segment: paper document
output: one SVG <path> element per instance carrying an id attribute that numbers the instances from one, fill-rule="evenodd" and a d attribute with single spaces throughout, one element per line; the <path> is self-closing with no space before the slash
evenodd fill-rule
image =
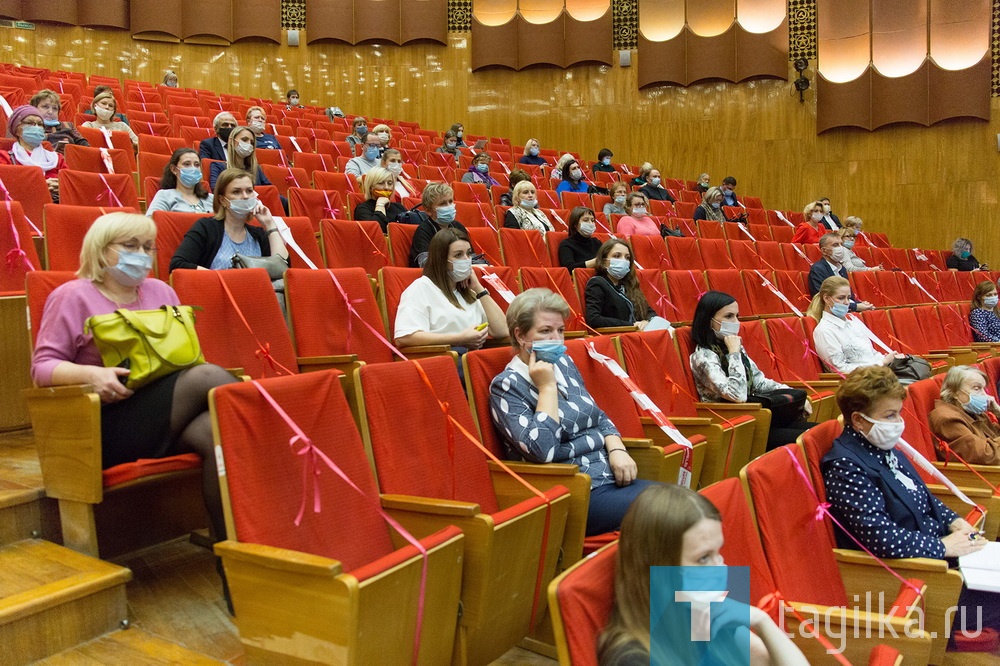
<path id="1" fill-rule="evenodd" d="M 966 584 L 969 589 L 1000 593 L 1000 542 L 988 542 L 985 547 L 976 552 L 959 558 L 959 567 L 965 579 Z"/>

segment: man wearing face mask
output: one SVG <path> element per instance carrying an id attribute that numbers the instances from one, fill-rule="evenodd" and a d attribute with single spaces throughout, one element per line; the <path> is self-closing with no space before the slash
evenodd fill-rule
<path id="1" fill-rule="evenodd" d="M 723 179 L 721 188 L 723 193 L 723 205 L 732 207 L 741 206 L 735 194 L 735 190 L 737 186 L 737 182 L 735 178 L 731 176 L 728 176 Z"/>
<path id="2" fill-rule="evenodd" d="M 254 106 L 248 109 L 246 116 L 247 125 L 253 132 L 256 138 L 256 147 L 268 149 L 282 149 L 275 136 L 265 133 L 266 121 L 266 113 L 262 107 Z"/>
<path id="3" fill-rule="evenodd" d="M 454 228 L 467 237 L 467 230 L 456 218 L 456 207 L 454 201 L 454 193 L 451 187 L 444 183 L 431 182 L 427 185 L 422 194 L 421 209 L 422 207 L 421 221 L 415 233 L 410 247 L 409 264 L 412 267 L 422 268 L 426 262 L 428 250 L 431 240 L 438 231 L 447 228 Z"/>
<path id="4" fill-rule="evenodd" d="M 829 197 L 823 197 L 817 200 L 823 207 L 823 217 L 822 224 L 831 231 L 836 231 L 840 229 L 842 225 L 838 216 L 832 213 L 831 203 Z"/>
<path id="5" fill-rule="evenodd" d="M 646 184 L 641 187 L 639 191 L 646 195 L 648 200 L 667 201 L 673 203 L 675 199 L 666 188 L 662 186 L 662 180 L 661 175 L 658 169 L 652 169 L 649 173 Z"/>
<path id="6" fill-rule="evenodd" d="M 696 187 L 696 191 L 704 195 L 710 187 L 710 176 L 706 173 L 701 173 L 698 178 Z"/>
<path id="7" fill-rule="evenodd" d="M 596 179 L 597 172 L 613 173 L 616 171 L 612 163 L 613 154 L 611 150 L 607 148 L 602 148 L 597 155 L 597 160 L 592 166 L 592 173 Z"/>
<path id="8" fill-rule="evenodd" d="M 985 389 L 989 382 L 988 378 L 980 369 L 970 366 L 955 366 L 949 370 L 941 387 L 940 398 L 928 416 L 931 429 L 936 438 L 938 460 L 948 460 L 948 453 L 939 441 L 947 442 L 948 447 L 968 463 L 979 465 L 1000 465 L 1000 426 L 988 416 L 1000 417 L 1000 407 L 997 402 Z"/>
<path id="9" fill-rule="evenodd" d="M 819 238 L 819 247 L 824 257 L 812 265 L 809 274 L 810 296 L 815 296 L 820 290 L 824 280 L 835 275 L 848 279 L 848 273 L 842 262 L 846 259 L 846 254 L 841 237 L 834 233 L 828 233 Z M 873 305 L 865 301 L 860 302 L 855 299 L 852 292 L 850 299 L 849 311 L 854 312 L 874 309 Z"/>
<path id="10" fill-rule="evenodd" d="M 363 146 L 364 151 L 360 156 L 352 158 L 348 161 L 345 170 L 346 174 L 354 177 L 360 186 L 362 176 L 366 174 L 373 168 L 379 165 L 380 158 L 382 153 L 380 138 L 373 133 L 367 133 Z"/>
<path id="11" fill-rule="evenodd" d="M 237 126 L 237 122 L 232 113 L 224 111 L 217 114 L 213 121 L 213 127 L 217 136 L 201 140 L 199 144 L 199 158 L 208 159 L 226 162 L 228 158 L 227 146 L 231 132 Z"/>

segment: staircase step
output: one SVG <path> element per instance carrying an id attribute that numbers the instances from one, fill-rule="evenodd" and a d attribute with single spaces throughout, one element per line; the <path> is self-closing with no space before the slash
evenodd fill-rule
<path id="1" fill-rule="evenodd" d="M 182 664 L 196 666 L 219 664 L 224 663 L 147 632 L 136 627 L 126 630 L 121 630 L 113 632 L 40 661 L 36 666 L 133 666 Z"/>
<path id="2" fill-rule="evenodd" d="M 24 539 L 39 537 L 53 539 L 59 539 L 58 510 L 55 501 L 45 497 L 44 489 L 37 487 L 29 487 L 0 478 L 0 548 Z"/>
<path id="3" fill-rule="evenodd" d="M 0 644 L 3 648 L 5 664 L 24 664 L 50 656 L 118 628 L 127 617 L 125 585 L 132 577 L 129 569 L 96 559 L 43 540 L 31 539 L 17 542 L 0 548 Z"/>

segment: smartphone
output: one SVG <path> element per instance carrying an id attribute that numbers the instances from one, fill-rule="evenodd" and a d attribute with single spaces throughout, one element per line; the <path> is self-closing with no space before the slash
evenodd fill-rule
<path id="1" fill-rule="evenodd" d="M 126 369 L 130 369 L 130 358 L 125 358 L 117 367 L 125 368 Z M 129 377 L 128 375 L 122 375 L 117 378 L 126 388 Z"/>
<path id="2" fill-rule="evenodd" d="M 483 331 L 484 330 L 488 327 L 489 323 L 485 322 L 475 327 L 475 330 L 479 331 Z"/>

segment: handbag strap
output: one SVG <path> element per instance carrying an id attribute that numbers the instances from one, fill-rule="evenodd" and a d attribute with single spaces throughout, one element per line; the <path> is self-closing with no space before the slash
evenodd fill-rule
<path id="1" fill-rule="evenodd" d="M 163 311 L 164 322 L 160 330 L 153 330 L 148 324 L 138 317 L 134 311 L 122 308 L 115 311 L 133 328 L 147 336 L 155 338 L 164 338 L 168 334 L 172 324 L 172 318 L 180 319 L 180 314 L 175 306 L 164 305 L 156 311 Z"/>
<path id="2" fill-rule="evenodd" d="M 155 345 L 148 346 L 161 360 L 175 366 L 189 366 L 195 363 L 202 355 L 200 344 L 189 309 L 176 306 L 165 306 L 160 307 L 165 311 L 165 325 L 162 333 L 157 333 L 149 329 L 141 319 L 135 316 L 135 312 L 124 309 L 120 309 L 115 312 L 123 317 L 130 326 L 144 335 L 158 339 L 164 339 L 173 325 L 174 318 L 180 322 L 187 333 L 193 353 L 190 360 L 181 362 L 166 359 L 160 354 Z"/>

